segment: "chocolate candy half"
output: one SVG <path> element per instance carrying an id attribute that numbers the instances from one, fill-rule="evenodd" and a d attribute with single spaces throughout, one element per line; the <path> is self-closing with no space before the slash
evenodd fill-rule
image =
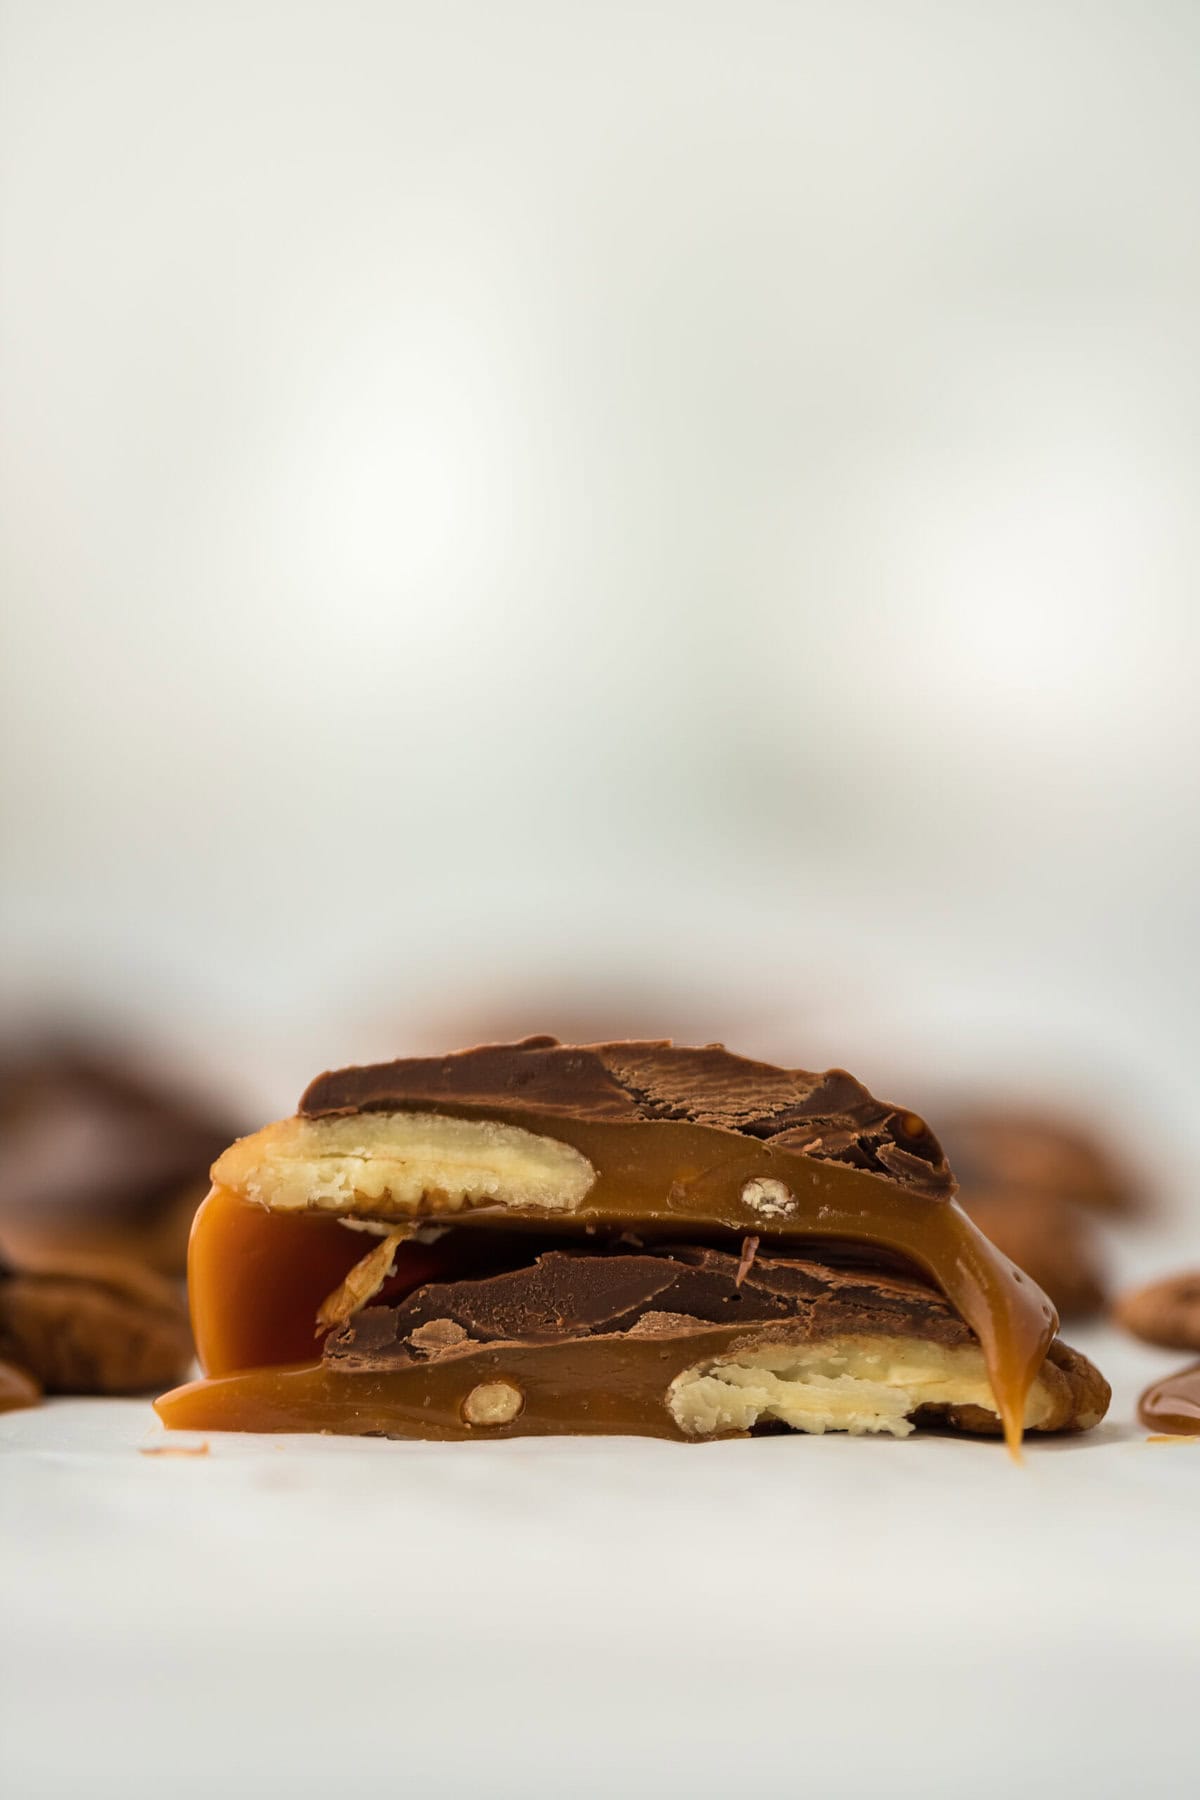
<path id="1" fill-rule="evenodd" d="M 775 1424 L 807 1429 L 900 1430 L 933 1417 L 1007 1433 L 1093 1424 L 1107 1404 L 1102 1380 L 1063 1350 L 1048 1358 L 1057 1320 L 1044 1294 L 992 1246 L 954 1203 L 954 1184 L 937 1139 L 919 1116 L 877 1100 L 842 1070 L 819 1075 L 748 1061 L 715 1044 L 693 1049 L 655 1042 L 570 1047 L 537 1037 L 520 1043 L 331 1073 L 311 1084 L 296 1115 L 235 1144 L 213 1167 L 215 1187 L 194 1228 L 189 1273 L 199 1353 L 209 1379 L 158 1403 L 167 1424 L 451 1436 L 605 1430 L 697 1438 Z"/>

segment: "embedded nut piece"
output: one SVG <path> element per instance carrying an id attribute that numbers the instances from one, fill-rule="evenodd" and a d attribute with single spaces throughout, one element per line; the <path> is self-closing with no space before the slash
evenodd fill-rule
<path id="1" fill-rule="evenodd" d="M 317 1333 L 336 1327 L 362 1308 L 376 1295 L 395 1271 L 395 1258 L 398 1247 L 410 1234 L 409 1228 L 401 1227 L 385 1237 L 352 1268 L 340 1285 L 323 1300 L 316 1314 Z"/>
<path id="2" fill-rule="evenodd" d="M 1001 1421 L 978 1347 L 847 1334 L 818 1343 L 768 1345 L 701 1362 L 683 1371 L 669 1386 L 665 1401 L 680 1430 L 694 1438 L 748 1431 L 761 1422 L 781 1422 L 797 1432 L 910 1435 L 916 1422 L 947 1423 L 976 1431 L 999 1430 Z M 1027 1430 L 1087 1430 L 1103 1416 L 1110 1398 L 1106 1382 L 1076 1353 L 1057 1343 L 1028 1393 L 1024 1422 Z"/>
<path id="3" fill-rule="evenodd" d="M 415 1328 L 409 1335 L 409 1343 L 418 1353 L 433 1355 L 457 1347 L 467 1341 L 468 1334 L 462 1325 L 450 1319 L 436 1319 Z"/>
<path id="4" fill-rule="evenodd" d="M 479 1384 L 467 1395 L 462 1408 L 463 1419 L 470 1425 L 491 1426 L 508 1424 L 518 1416 L 524 1404 L 524 1396 L 518 1388 L 505 1380 Z"/>
<path id="5" fill-rule="evenodd" d="M 782 1181 L 772 1178 L 755 1178 L 746 1182 L 740 1192 L 743 1203 L 766 1217 L 777 1217 L 786 1216 L 795 1211 L 797 1202 L 791 1192 Z"/>

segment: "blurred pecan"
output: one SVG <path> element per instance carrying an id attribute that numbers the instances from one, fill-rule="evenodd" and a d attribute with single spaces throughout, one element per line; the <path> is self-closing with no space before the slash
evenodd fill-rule
<path id="1" fill-rule="evenodd" d="M 1146 1211 L 1152 1201 L 1143 1175 L 1120 1159 L 1116 1148 L 1101 1131 L 1067 1117 L 1010 1106 L 981 1104 L 946 1106 L 936 1110 L 938 1130 L 959 1185 L 960 1199 L 966 1202 L 978 1191 L 1018 1192 L 1069 1201 L 1092 1211 L 1110 1214 L 1133 1214 Z"/>
<path id="2" fill-rule="evenodd" d="M 77 1257 L 17 1270 L 0 1267 L 0 1358 L 28 1371 L 49 1394 L 133 1394 L 174 1384 L 185 1375 L 193 1353 L 185 1301 L 176 1285 L 138 1266 L 105 1259 Z"/>
<path id="3" fill-rule="evenodd" d="M 960 1202 L 990 1240 L 1045 1291 L 1063 1318 L 1081 1319 L 1102 1311 L 1107 1299 L 1105 1264 L 1101 1235 L 1092 1215 L 1065 1199 L 1015 1190 L 974 1190 L 960 1194 Z"/>
<path id="4" fill-rule="evenodd" d="M 1200 1270 L 1193 1269 L 1155 1282 L 1120 1297 L 1114 1308 L 1115 1319 L 1135 1336 L 1151 1344 L 1179 1350 L 1200 1350 Z"/>
<path id="5" fill-rule="evenodd" d="M 27 1371 L 8 1362 L 0 1361 L 0 1412 L 16 1410 L 36 1405 L 41 1397 L 41 1386 Z"/>

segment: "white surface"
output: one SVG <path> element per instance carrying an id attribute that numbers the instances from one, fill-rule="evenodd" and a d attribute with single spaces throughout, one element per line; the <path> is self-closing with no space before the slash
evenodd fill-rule
<path id="1" fill-rule="evenodd" d="M 1091 1437 L 1033 1444 L 1020 1471 L 995 1443 L 782 1438 L 690 1448 L 628 1440 L 521 1442 L 469 1447 L 207 1434 L 207 1456 L 139 1455 L 165 1438 L 145 1403 L 64 1402 L 0 1418 L 0 1517 L 3 1566 L 0 1786 L 15 1800 L 329 1796 L 368 1781 L 376 1791 L 417 1796 L 649 1795 L 1010 1796 L 1019 1782 L 1036 1795 L 1192 1795 L 1200 1625 L 1196 1584 L 1200 1445 L 1149 1445 L 1131 1420 L 1137 1389 L 1172 1360 L 1114 1337 L 1074 1333 L 1115 1380 L 1112 1420 Z"/>

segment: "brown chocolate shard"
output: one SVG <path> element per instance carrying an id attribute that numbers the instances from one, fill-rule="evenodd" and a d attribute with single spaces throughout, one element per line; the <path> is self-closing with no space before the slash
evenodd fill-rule
<path id="1" fill-rule="evenodd" d="M 398 1308 L 405 1328 L 445 1318 L 460 1323 L 467 1335 L 478 1340 L 556 1337 L 612 1328 L 615 1322 L 635 1315 L 672 1285 L 674 1267 L 668 1259 L 649 1255 L 608 1255 L 551 1251 L 526 1267 L 478 1279 L 435 1283 L 419 1290 Z"/>
<path id="2" fill-rule="evenodd" d="M 143 1393 L 183 1377 L 192 1359 L 192 1341 L 186 1306 L 179 1287 L 143 1268 L 105 1258 L 61 1258 L 33 1269 L 0 1270 L 0 1358 L 27 1370 L 49 1394 L 90 1394 Z"/>
<path id="3" fill-rule="evenodd" d="M 548 1037 L 533 1037 L 514 1044 L 485 1046 L 438 1058 L 412 1059 L 328 1072 L 312 1082 L 300 1101 L 299 1113 L 311 1118 L 350 1113 L 422 1109 L 561 1116 L 600 1122 L 678 1121 L 750 1136 L 811 1157 L 883 1174 L 909 1189 L 940 1197 L 953 1193 L 953 1180 L 937 1139 L 918 1115 L 877 1100 L 846 1071 L 809 1072 L 782 1068 L 735 1055 L 718 1043 L 693 1049 L 663 1041 L 568 1046 Z"/>
<path id="4" fill-rule="evenodd" d="M 447 1321 L 458 1333 L 433 1332 L 433 1326 L 442 1320 L 415 1325 L 413 1335 L 405 1337 L 396 1307 L 374 1306 L 366 1308 L 325 1338 L 323 1360 L 329 1364 L 338 1363 L 347 1370 L 356 1372 L 380 1369 L 440 1355 L 444 1351 L 459 1350 L 468 1340 L 468 1335 L 457 1321 Z"/>
<path id="5" fill-rule="evenodd" d="M 1114 1308 L 1115 1319 L 1135 1336 L 1151 1344 L 1173 1349 L 1200 1351 L 1200 1270 L 1190 1270 L 1153 1282 L 1120 1297 Z"/>

